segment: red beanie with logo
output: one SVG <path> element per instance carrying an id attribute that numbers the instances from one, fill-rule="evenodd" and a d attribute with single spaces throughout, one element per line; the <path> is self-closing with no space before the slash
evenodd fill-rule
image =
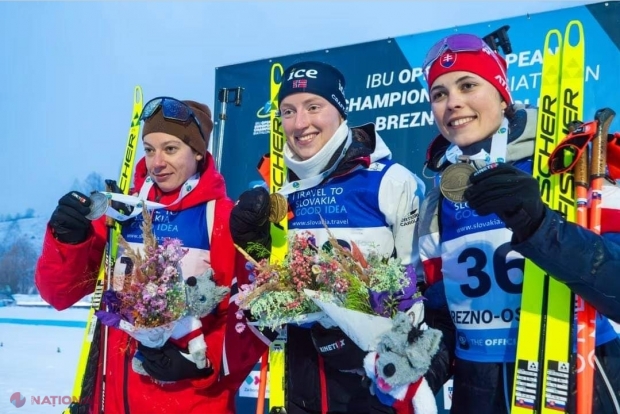
<path id="1" fill-rule="evenodd" d="M 502 56 L 486 46 L 482 50 L 476 51 L 471 51 L 453 52 L 448 50 L 433 62 L 429 70 L 427 78 L 429 89 L 438 77 L 449 72 L 462 71 L 470 72 L 476 74 L 490 83 L 496 88 L 506 103 L 511 104 L 512 100 L 508 84 L 507 75 L 507 65 Z"/>

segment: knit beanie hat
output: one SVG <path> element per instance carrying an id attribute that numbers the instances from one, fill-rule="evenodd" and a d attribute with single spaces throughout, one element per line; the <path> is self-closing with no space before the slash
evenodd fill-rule
<path id="1" fill-rule="evenodd" d="M 314 94 L 323 97 L 335 107 L 345 120 L 347 117 L 347 111 L 344 88 L 345 84 L 345 79 L 341 72 L 333 66 L 321 62 L 307 61 L 294 64 L 287 68 L 284 72 L 278 98 L 280 102 L 289 95 L 305 92 Z"/>
<path id="2" fill-rule="evenodd" d="M 182 122 L 170 119 L 166 119 L 163 115 L 161 107 L 157 109 L 154 115 L 144 120 L 144 124 L 142 134 L 143 138 L 150 133 L 157 132 L 161 132 L 170 134 L 180 139 L 204 157 L 206 154 L 213 125 L 211 112 L 208 106 L 191 100 L 183 100 L 182 102 L 188 106 L 192 111 L 200 124 L 204 139 L 201 134 L 197 124 L 192 117 L 186 122 Z"/>
<path id="3" fill-rule="evenodd" d="M 503 57 L 485 45 L 481 50 L 475 51 L 469 51 L 453 52 L 449 50 L 444 53 L 432 63 L 427 76 L 429 90 L 437 78 L 442 75 L 450 72 L 463 71 L 474 73 L 492 84 L 498 91 L 506 103 L 510 105 L 512 101 L 507 79 L 507 64 Z"/>

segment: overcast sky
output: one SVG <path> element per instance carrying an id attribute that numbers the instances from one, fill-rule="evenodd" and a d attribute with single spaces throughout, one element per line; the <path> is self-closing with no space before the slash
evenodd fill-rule
<path id="1" fill-rule="evenodd" d="M 0 139 L 3 144 L 0 154 L 4 186 L 0 214 L 23 212 L 33 207 L 38 215 L 48 216 L 61 196 L 70 189 L 75 179 L 81 180 L 94 170 L 107 178 L 117 178 L 131 114 L 133 88 L 138 83 L 144 88 L 145 100 L 162 94 L 201 101 L 213 107 L 215 70 L 218 66 L 381 39 L 585 4 L 594 1 L 373 1 L 290 1 L 217 2 L 0 2 Z"/>

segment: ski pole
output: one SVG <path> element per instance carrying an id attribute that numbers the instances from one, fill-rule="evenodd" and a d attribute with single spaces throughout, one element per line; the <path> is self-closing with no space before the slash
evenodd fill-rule
<path id="1" fill-rule="evenodd" d="M 597 129 L 597 133 L 592 143 L 592 158 L 590 174 L 591 184 L 590 226 L 595 233 L 600 234 L 600 228 L 602 192 L 603 183 L 605 179 L 606 169 L 607 138 L 609 127 L 616 113 L 611 108 L 605 108 L 596 112 L 595 118 L 598 122 Z"/>
<path id="2" fill-rule="evenodd" d="M 593 389 L 594 379 L 594 372 L 596 313 L 594 307 L 587 303 L 582 299 L 578 297 L 577 316 L 578 331 L 577 344 L 577 354 L 583 358 L 581 369 L 577 371 L 577 413 L 582 414 L 591 414 L 594 395 Z M 606 172 L 606 154 L 607 136 L 610 125 L 615 115 L 614 111 L 607 107 L 596 112 L 595 118 L 597 125 L 596 134 L 592 142 L 590 169 L 590 195 L 589 218 L 585 223 L 578 223 L 585 226 L 597 234 L 600 234 L 601 220 L 602 188 Z M 587 152 L 584 161 L 577 161 L 582 165 L 587 163 Z M 580 174 L 584 174 L 581 167 Z"/>
<path id="3" fill-rule="evenodd" d="M 213 151 L 212 153 L 214 157 L 216 169 L 220 172 L 222 161 L 222 156 L 224 141 L 224 136 L 225 122 L 227 118 L 227 103 L 234 102 L 236 106 L 240 106 L 242 101 L 242 92 L 245 88 L 239 87 L 234 88 L 223 88 L 219 90 L 218 99 L 220 102 L 220 112 L 218 117 L 220 121 L 220 124 L 218 130 L 218 137 L 214 140 Z"/>
<path id="4" fill-rule="evenodd" d="M 575 196 L 577 206 L 576 223 L 587 228 L 588 224 L 588 212 L 587 207 L 589 183 L 588 171 L 589 169 L 589 149 L 587 145 L 575 163 L 574 169 L 575 191 Z M 569 131 L 573 132 L 576 126 L 569 126 Z"/>
<path id="5" fill-rule="evenodd" d="M 112 269 L 114 263 L 114 259 L 112 256 L 112 240 L 115 236 L 115 226 L 116 224 L 114 219 L 106 216 L 105 221 L 108 231 L 108 238 L 109 242 L 106 245 L 106 258 L 105 262 L 106 270 L 106 290 L 109 290 L 111 285 Z M 105 407 L 106 378 L 108 342 L 108 325 L 103 326 L 104 331 L 102 345 L 103 349 L 102 370 L 100 389 L 100 408 L 99 413 L 103 414 Z M 110 180 L 105 180 L 106 184 L 106 191 L 113 191 L 113 185 L 114 181 Z"/>
<path id="6" fill-rule="evenodd" d="M 267 349 L 261 357 L 261 364 L 259 380 L 259 385 L 257 401 L 256 414 L 263 414 L 264 411 L 266 392 L 268 365 L 269 350 Z"/>
<path id="7" fill-rule="evenodd" d="M 578 391 L 576 396 L 577 400 L 578 413 L 588 414 L 591 412 L 593 396 L 592 390 L 594 373 L 593 366 L 588 363 L 589 355 L 594 351 L 595 343 L 594 339 L 595 329 L 595 313 L 594 308 L 579 296 L 575 294 L 575 309 L 577 328 L 577 358 L 581 363 L 577 369 L 576 378 Z M 589 182 L 588 172 L 589 168 L 589 149 L 587 143 L 582 153 L 577 160 L 574 167 L 575 190 L 577 207 L 576 222 L 584 228 L 588 228 L 588 211 L 587 207 Z"/>

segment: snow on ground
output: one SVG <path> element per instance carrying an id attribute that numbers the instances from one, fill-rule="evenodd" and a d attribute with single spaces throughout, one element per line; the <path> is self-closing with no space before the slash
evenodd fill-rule
<path id="1" fill-rule="evenodd" d="M 64 396 L 66 401 L 72 393 L 73 382 L 84 331 L 88 310 L 72 308 L 59 312 L 41 303 L 36 307 L 16 306 L 0 307 L 0 414 L 59 414 L 67 405 L 59 402 Z M 254 405 L 249 405 L 249 398 L 239 398 L 238 403 L 239 413 L 254 412 Z M 15 407 L 10 401 L 15 392 L 26 398 L 23 406 Z M 249 378 L 250 385 L 245 384 L 240 396 L 256 395 L 256 390 Z M 616 329 L 620 334 L 620 326 L 616 325 Z M 251 376 L 257 376 L 259 372 L 254 372 Z M 71 323 L 77 327 L 65 326 Z"/>
<path id="2" fill-rule="evenodd" d="M 36 325 L 25 325 L 9 323 L 0 323 L 0 414 L 59 414 L 66 405 L 61 404 L 54 406 L 50 404 L 41 405 L 37 404 L 35 398 L 42 402 L 48 397 L 47 401 L 58 402 L 59 397 L 71 395 L 76 367 L 84 330 L 83 328 Z M 18 392 L 26 398 L 25 404 L 18 408 L 11 404 L 10 399 L 13 394 Z M 13 311 L 15 307 L 0 308 L 0 318 Z M 48 309 L 46 319 L 51 319 L 56 312 Z M 31 309 L 27 309 L 24 316 L 32 316 Z"/>
<path id="3" fill-rule="evenodd" d="M 6 307 L 0 307 L 0 322 L 6 319 L 15 319 L 21 321 L 33 323 L 43 321 L 41 324 L 51 325 L 53 321 L 73 321 L 80 324 L 84 328 L 88 313 L 88 309 L 76 308 L 70 308 L 62 311 L 58 311 L 48 306 L 33 307 L 19 306 L 8 306 Z M 0 333 L 2 328 L 0 324 Z"/>
<path id="4" fill-rule="evenodd" d="M 52 307 L 42 299 L 40 295 L 32 294 L 12 294 L 13 298 L 15 299 L 18 306 L 44 307 Z M 75 304 L 72 308 L 89 307 L 91 303 L 91 295 L 87 295 L 87 296 Z"/>
<path id="5" fill-rule="evenodd" d="M 25 297 L 17 298 L 18 302 L 29 306 L 14 306 L 0 307 L 0 414 L 60 414 L 67 405 L 62 402 L 63 396 L 66 402 L 71 398 L 74 378 L 83 337 L 85 322 L 89 309 L 72 308 L 59 312 L 37 299 Z M 258 376 L 258 371 L 253 371 L 241 388 L 237 400 L 237 410 L 239 414 L 254 413 L 258 385 L 255 380 Z M 17 393 L 24 398 L 24 404 L 16 408 L 11 402 L 11 397 Z"/>

